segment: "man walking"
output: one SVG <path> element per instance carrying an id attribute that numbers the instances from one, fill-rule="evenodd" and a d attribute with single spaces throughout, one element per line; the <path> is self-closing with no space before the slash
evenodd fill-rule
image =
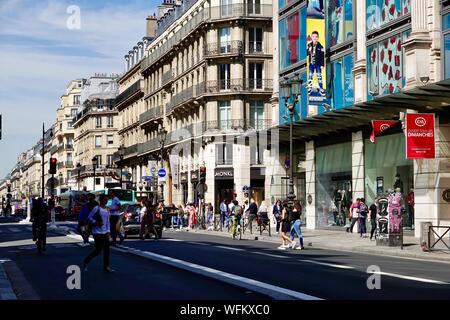
<path id="1" fill-rule="evenodd" d="M 249 212 L 248 217 L 248 224 L 250 228 L 250 232 L 252 235 L 252 225 L 254 220 L 255 222 L 257 215 L 258 211 L 258 207 L 254 199 L 251 199 L 251 202 L 248 209 Z"/>
<path id="2" fill-rule="evenodd" d="M 117 235 L 119 235 L 120 241 L 120 245 L 124 240 L 124 239 L 123 235 L 117 232 L 117 224 L 119 223 L 120 213 L 121 204 L 114 191 L 112 189 L 110 192 L 111 205 L 109 206 L 110 214 L 110 230 L 112 241 L 111 245 L 114 246 L 116 245 L 116 241 Z"/>
<path id="3" fill-rule="evenodd" d="M 228 207 L 226 203 L 226 202 L 225 198 L 221 203 L 220 206 L 220 215 L 222 226 L 225 226 L 225 222 L 227 218 Z"/>

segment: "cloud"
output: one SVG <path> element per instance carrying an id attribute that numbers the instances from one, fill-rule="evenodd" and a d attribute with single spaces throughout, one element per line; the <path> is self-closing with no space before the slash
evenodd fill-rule
<path id="1" fill-rule="evenodd" d="M 78 0 L 80 1 L 54 0 L 37 1 L 27 0 L 1 0 L 0 8 L 0 111 L 3 115 L 3 139 L 0 143 L 0 151 L 2 155 L 0 163 L 0 177 L 5 176 L 16 162 L 18 153 L 31 147 L 38 141 L 43 121 L 47 126 L 55 122 L 60 95 L 64 94 L 66 85 L 70 80 L 78 78 L 87 78 L 95 73 L 122 73 L 124 69 L 123 57 L 145 34 L 145 17 L 155 11 L 156 1 L 132 0 L 125 2 L 120 0 L 98 1 Z M 70 16 L 66 10 L 71 5 L 78 5 L 81 10 L 81 30 L 68 30 L 66 22 Z"/>

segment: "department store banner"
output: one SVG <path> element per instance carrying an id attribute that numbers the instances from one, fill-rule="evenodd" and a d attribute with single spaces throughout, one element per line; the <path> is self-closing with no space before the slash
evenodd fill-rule
<path id="1" fill-rule="evenodd" d="M 431 159 L 435 158 L 435 121 L 434 114 L 406 114 L 406 157 L 409 159 Z"/>
<path id="2" fill-rule="evenodd" d="M 308 99 L 310 105 L 320 105 L 326 102 L 327 93 L 326 92 L 326 70 L 325 55 L 326 45 L 324 5 L 324 0 L 308 0 L 306 30 L 307 52 L 307 81 Z"/>

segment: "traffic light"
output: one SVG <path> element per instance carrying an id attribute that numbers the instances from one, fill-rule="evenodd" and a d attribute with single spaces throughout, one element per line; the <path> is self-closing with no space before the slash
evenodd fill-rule
<path id="1" fill-rule="evenodd" d="M 201 182 L 205 182 L 206 180 L 206 167 L 202 166 L 200 168 L 200 180 Z"/>
<path id="2" fill-rule="evenodd" d="M 49 173 L 52 174 L 56 174 L 57 159 L 55 158 L 50 158 L 50 168 Z"/>

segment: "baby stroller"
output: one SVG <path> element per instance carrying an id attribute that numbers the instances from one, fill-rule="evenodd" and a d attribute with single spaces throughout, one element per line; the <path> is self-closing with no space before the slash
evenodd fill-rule
<path id="1" fill-rule="evenodd" d="M 270 236 L 271 236 L 271 232 L 270 219 L 269 220 L 268 215 L 265 211 L 264 213 L 259 213 L 257 216 L 257 224 L 259 228 L 260 232 L 260 234 L 261 236 L 263 231 L 268 231 L 269 235 Z"/>

